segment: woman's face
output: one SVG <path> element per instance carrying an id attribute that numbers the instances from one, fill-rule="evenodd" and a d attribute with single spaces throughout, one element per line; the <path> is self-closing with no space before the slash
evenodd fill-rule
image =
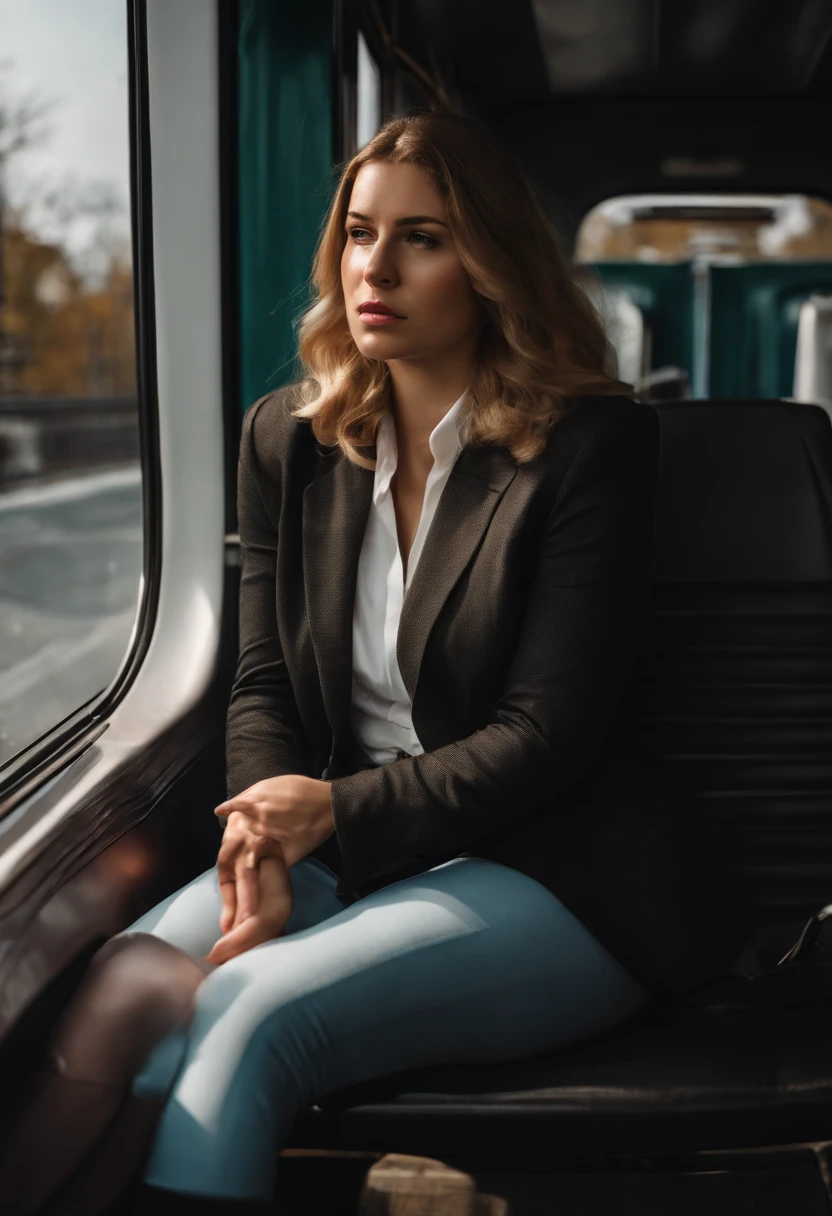
<path id="1" fill-rule="evenodd" d="M 353 184 L 345 224 L 347 236 L 341 262 L 341 276 L 349 328 L 358 349 L 366 358 L 386 361 L 401 359 L 434 360 L 463 350 L 471 353 L 486 314 L 462 265 L 448 226 L 444 201 L 425 170 L 413 165 L 371 161 L 360 169 Z M 377 324 L 372 312 L 359 313 L 360 306 L 371 300 L 386 304 L 399 319 Z"/>

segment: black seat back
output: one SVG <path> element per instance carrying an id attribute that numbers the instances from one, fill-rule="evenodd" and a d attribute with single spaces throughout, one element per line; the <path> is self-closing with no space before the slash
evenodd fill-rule
<path id="1" fill-rule="evenodd" d="M 671 779 L 686 788 L 711 821 L 747 885 L 752 900 L 761 962 L 770 963 L 788 947 L 809 915 L 832 900 L 832 430 L 828 414 L 820 407 L 780 401 L 712 400 L 655 404 L 663 434 L 655 532 L 653 631 L 647 665 L 642 728 L 645 744 L 659 756 Z"/>

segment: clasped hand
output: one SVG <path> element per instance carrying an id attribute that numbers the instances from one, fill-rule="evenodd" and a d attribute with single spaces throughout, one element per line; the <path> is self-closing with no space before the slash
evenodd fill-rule
<path id="1" fill-rule="evenodd" d="M 281 843 L 286 863 L 290 867 L 316 848 L 334 833 L 330 788 L 331 783 L 295 774 L 288 774 L 260 781 L 215 808 L 215 814 L 222 817 L 238 811 L 248 818 L 254 830 Z"/>
<path id="2" fill-rule="evenodd" d="M 329 783 L 293 774 L 260 781 L 214 809 L 217 816 L 228 817 L 216 865 L 223 907 L 220 922 L 222 936 L 205 959 L 217 965 L 283 933 L 293 905 L 289 867 L 312 851 L 334 832 Z"/>

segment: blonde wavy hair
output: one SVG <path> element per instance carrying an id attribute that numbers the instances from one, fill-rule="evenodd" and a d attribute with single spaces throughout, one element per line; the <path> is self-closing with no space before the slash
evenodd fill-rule
<path id="1" fill-rule="evenodd" d="M 530 462 L 544 450 L 550 430 L 575 397 L 632 394 L 634 387 L 616 379 L 611 369 L 611 350 L 595 307 L 573 277 L 559 251 L 557 234 L 521 167 L 509 149 L 480 120 L 453 112 L 416 110 L 388 121 L 346 165 L 321 230 L 309 280 L 313 302 L 295 322 L 299 362 L 306 373 L 299 386 L 302 403 L 291 416 L 309 420 L 318 443 L 339 446 L 352 463 L 374 470 L 376 461 L 359 450 L 374 445 L 378 424 L 392 404 L 389 368 L 383 361 L 367 359 L 356 346 L 349 329 L 341 280 L 341 260 L 346 241 L 345 222 L 352 186 L 360 169 L 369 162 L 408 163 L 424 168 L 445 200 L 447 220 L 461 261 L 488 315 L 477 344 L 465 407 L 459 421 L 461 443 L 507 446 L 517 463 Z"/>

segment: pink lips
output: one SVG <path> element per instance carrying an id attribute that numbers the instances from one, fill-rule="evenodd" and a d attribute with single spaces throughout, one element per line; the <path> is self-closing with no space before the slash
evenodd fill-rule
<path id="1" fill-rule="evenodd" d="M 368 311 L 359 314 L 362 321 L 366 324 L 374 326 L 379 326 L 397 322 L 404 319 L 388 313 L 375 313 Z"/>
<path id="2" fill-rule="evenodd" d="M 392 312 L 388 306 L 382 302 L 370 300 L 359 305 L 359 315 L 364 322 L 370 325 L 384 325 L 403 319 Z"/>

